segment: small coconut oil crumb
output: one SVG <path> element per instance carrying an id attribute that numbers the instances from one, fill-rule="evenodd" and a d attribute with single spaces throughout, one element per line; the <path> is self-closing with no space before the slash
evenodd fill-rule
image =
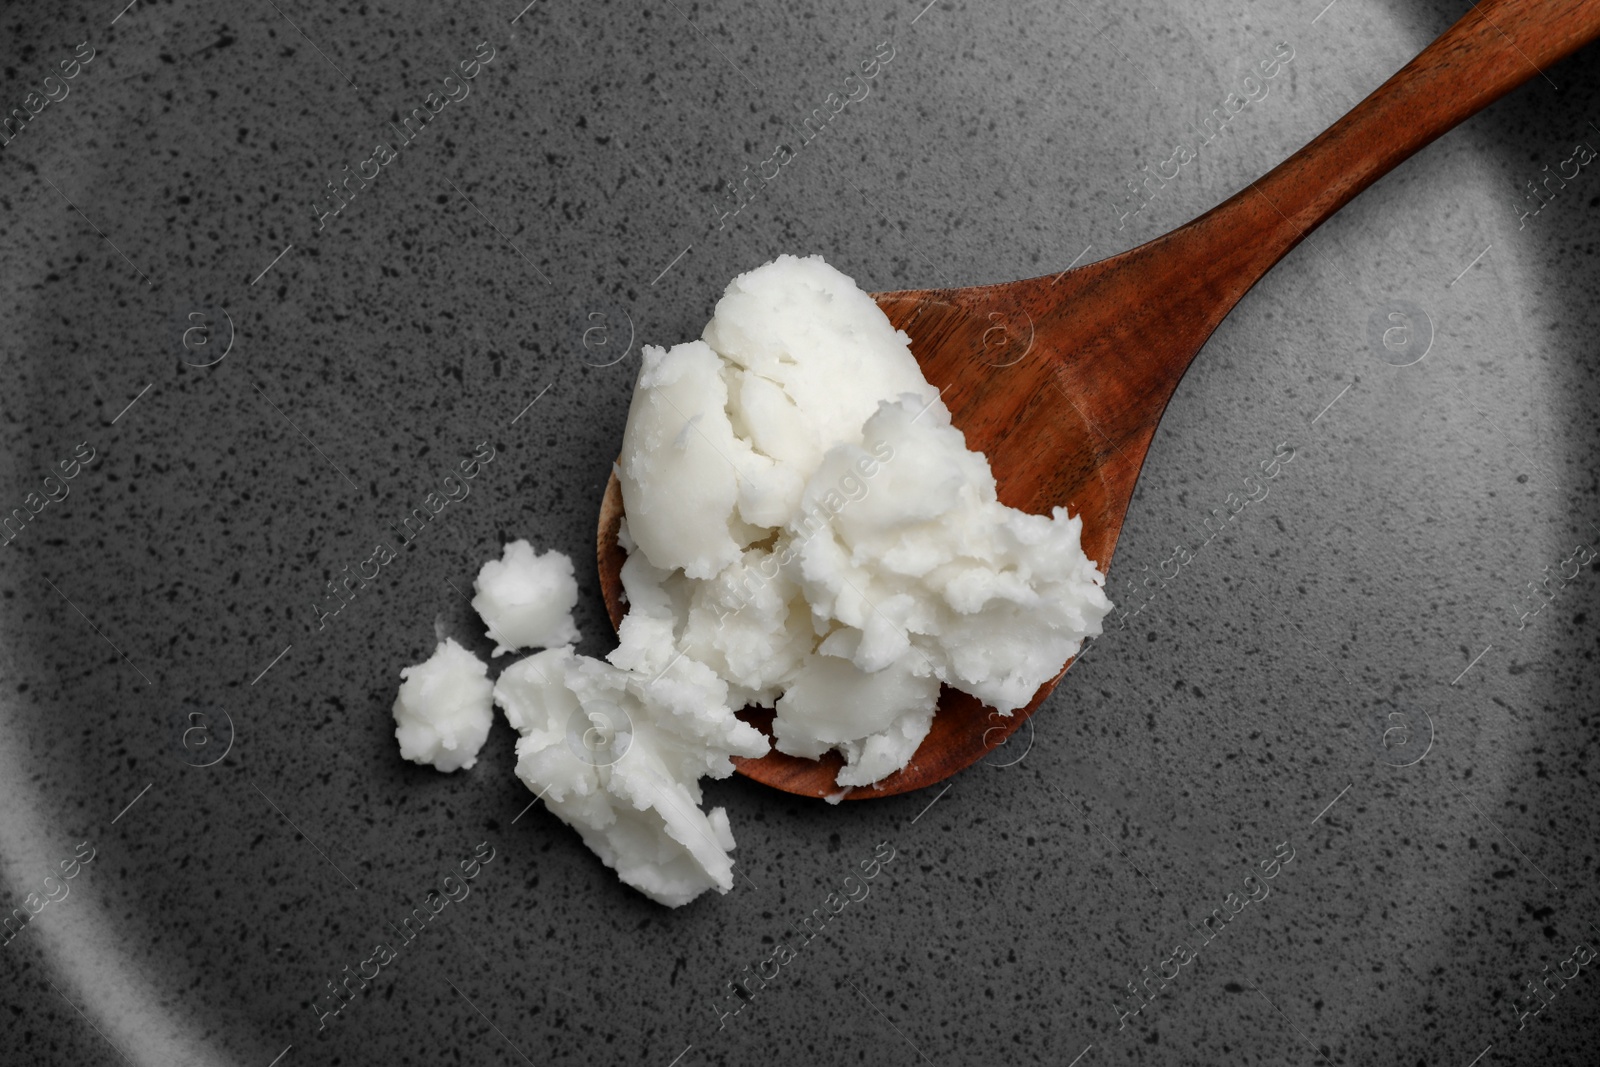
<path id="1" fill-rule="evenodd" d="M 426 662 L 401 669 L 402 682 L 392 709 L 401 754 L 405 759 L 446 772 L 472 768 L 487 737 L 492 721 L 492 684 L 488 681 L 486 665 L 454 640 L 446 638 Z"/>
<path id="2" fill-rule="evenodd" d="M 576 642 L 579 634 L 571 613 L 579 597 L 573 563 L 567 555 L 553 549 L 539 556 L 527 540 L 516 540 L 504 546 L 502 559 L 485 562 L 473 584 L 476 594 L 471 603 L 498 644 L 491 655 L 533 648 L 552 648 Z"/>

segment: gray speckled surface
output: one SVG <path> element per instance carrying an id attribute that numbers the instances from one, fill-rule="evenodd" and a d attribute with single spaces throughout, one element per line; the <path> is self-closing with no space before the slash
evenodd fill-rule
<path id="1" fill-rule="evenodd" d="M 578 561 L 584 652 L 610 647 L 592 564 L 593 522 L 643 343 L 695 336 L 726 280 L 782 251 L 821 251 L 869 290 L 1010 280 L 1132 247 L 1219 201 L 1319 131 L 1446 27 L 1464 4 L 1084 3 L 657 4 L 229 5 L 112 2 L 4 11 L 0 92 L 10 110 L 85 39 L 95 56 L 0 154 L 0 507 L 17 508 L 82 441 L 95 455 L 0 553 L 0 901 L 8 915 L 86 840 L 94 858 L 0 953 L 0 1061 L 7 1064 L 726 1063 L 1581 1063 L 1600 1019 L 1600 971 L 1590 964 L 1519 1030 L 1515 1001 L 1582 943 L 1599 947 L 1595 572 L 1586 566 L 1525 624 L 1519 594 L 1599 534 L 1596 351 L 1600 172 L 1589 166 L 1521 229 L 1522 185 L 1600 135 L 1600 77 L 1587 51 L 1454 131 L 1365 194 L 1284 261 L 1223 324 L 1179 389 L 1151 451 L 1110 579 L 1124 615 L 1007 750 L 936 791 L 832 809 L 732 779 L 707 788 L 732 814 L 744 875 L 732 893 L 669 912 L 625 889 L 512 778 L 511 731 L 499 721 L 475 770 L 445 777 L 398 759 L 389 711 L 399 668 L 426 655 L 438 628 L 488 652 L 462 591 L 503 540 L 522 535 Z M 1296 56 L 1212 151 L 1119 230 L 1115 194 L 1283 40 Z M 482 841 L 495 858 L 320 1036 L 312 1001 Z M 872 87 L 723 230 L 716 184 L 758 163 L 884 39 L 895 53 Z M 896 859 L 723 1029 L 715 1008 L 735 978 L 886 840 Z M 322 231 L 312 204 L 485 39 L 495 59 Z M 495 459 L 321 631 L 314 604 L 482 441 Z M 1295 856 L 1213 942 L 1193 928 L 1284 841 Z M 1282 442 L 1295 451 L 1261 498 L 1212 536 L 1202 524 Z M 1369 323 L 1403 302 L 1432 343 L 1420 362 L 1373 348 Z M 578 340 L 591 311 L 634 325 L 635 345 L 620 362 Z M 1124 985 L 1158 970 L 1181 940 L 1196 956 L 1137 1017 Z M 197 308 L 211 336 L 179 341 Z"/>

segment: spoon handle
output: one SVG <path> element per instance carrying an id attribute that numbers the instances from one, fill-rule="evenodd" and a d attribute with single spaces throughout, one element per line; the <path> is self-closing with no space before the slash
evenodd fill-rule
<path id="1" fill-rule="evenodd" d="M 1224 312 L 1270 268 L 1331 215 L 1405 159 L 1481 109 L 1533 77 L 1549 80 L 1548 69 L 1600 35 L 1600 0 L 1482 0 L 1436 40 L 1333 125 L 1262 178 L 1171 235 L 1213 266 L 1209 272 L 1214 294 L 1225 298 Z"/>

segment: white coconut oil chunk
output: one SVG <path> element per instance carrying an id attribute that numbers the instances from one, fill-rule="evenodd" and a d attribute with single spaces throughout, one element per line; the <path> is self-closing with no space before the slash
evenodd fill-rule
<path id="1" fill-rule="evenodd" d="M 761 732 L 737 719 L 727 704 L 727 686 L 706 666 L 681 657 L 658 675 L 629 671 L 561 647 L 525 658 L 505 669 L 494 688 L 494 699 L 518 733 L 516 774 L 553 813 L 578 831 L 586 845 L 625 882 L 655 901 L 677 908 L 712 888 L 724 894 L 733 888 L 733 837 L 725 809 L 702 810 L 701 777 L 725 778 L 733 772 L 732 755 L 759 756 L 769 748 Z"/>
<path id="2" fill-rule="evenodd" d="M 401 669 L 402 682 L 392 709 L 402 758 L 447 772 L 472 767 L 487 737 L 493 719 L 492 706 L 493 685 L 488 681 L 486 664 L 449 637 L 439 644 L 428 661 Z"/>
<path id="3" fill-rule="evenodd" d="M 618 467 L 630 556 L 621 576 L 630 607 L 612 663 L 641 672 L 679 655 L 707 666 L 729 685 L 729 700 L 775 706 L 774 737 L 778 750 L 812 759 L 833 748 L 845 756 L 839 786 L 870 785 L 905 767 L 931 725 L 941 683 L 972 694 L 1005 715 L 1023 707 L 1100 626 L 1110 606 L 1102 574 L 1081 550 L 1081 521 L 1060 507 L 1043 517 L 1001 505 L 988 459 L 967 446 L 897 330 L 869 295 L 819 257 L 782 257 L 731 282 L 700 341 L 644 350 Z"/>
<path id="4" fill-rule="evenodd" d="M 506 543 L 501 560 L 486 561 L 475 580 L 472 604 L 497 644 L 492 656 L 523 649 L 557 647 L 578 641 L 579 632 L 571 614 L 579 596 L 572 559 L 555 549 L 539 555 L 526 539 Z"/>

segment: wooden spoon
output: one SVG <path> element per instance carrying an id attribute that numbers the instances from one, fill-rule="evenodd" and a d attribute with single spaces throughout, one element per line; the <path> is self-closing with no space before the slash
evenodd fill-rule
<path id="1" fill-rule="evenodd" d="M 1160 417 L 1191 361 L 1222 319 L 1265 273 L 1327 218 L 1405 159 L 1463 120 L 1600 35 L 1600 0 L 1482 0 L 1425 50 L 1336 123 L 1257 182 L 1180 228 L 1115 257 L 1052 275 L 998 285 L 874 294 L 892 323 L 907 333 L 923 372 L 941 394 L 968 446 L 988 456 L 1004 504 L 1037 514 L 1063 504 L 1083 518 L 1083 546 L 1089 558 L 1108 568 L 1139 473 Z M 931 730 L 906 768 L 871 787 L 850 790 L 849 799 L 885 797 L 930 785 L 979 760 L 1019 727 L 1054 688 L 1059 673 L 1019 712 L 1003 717 L 967 695 L 945 687 Z M 819 797 L 837 793 L 838 754 L 813 762 L 773 751 L 763 758 L 736 760 L 740 774 L 791 793 Z M 614 473 L 601 506 L 597 549 L 602 591 L 614 625 L 624 615 L 619 570 L 626 557 L 615 541 L 624 507 Z M 773 713 L 749 708 L 742 715 L 766 727 Z"/>

